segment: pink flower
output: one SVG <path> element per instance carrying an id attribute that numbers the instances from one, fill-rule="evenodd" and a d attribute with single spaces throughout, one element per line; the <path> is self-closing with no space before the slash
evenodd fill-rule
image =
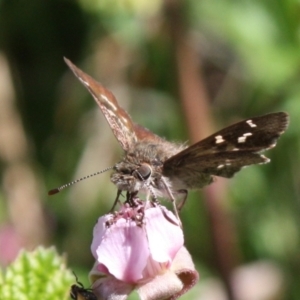
<path id="1" fill-rule="evenodd" d="M 145 209 L 144 202 L 139 202 L 136 207 L 123 206 L 120 212 L 103 216 L 98 221 L 94 229 L 94 236 L 91 248 L 96 262 L 90 274 L 93 285 L 93 290 L 99 299 L 112 299 L 116 300 L 127 299 L 128 295 L 135 289 L 138 293 L 141 299 L 176 299 L 192 287 L 198 279 L 198 274 L 194 267 L 191 257 L 183 245 L 184 243 L 183 233 L 178 221 L 172 213 L 163 207 L 159 206 Z"/>

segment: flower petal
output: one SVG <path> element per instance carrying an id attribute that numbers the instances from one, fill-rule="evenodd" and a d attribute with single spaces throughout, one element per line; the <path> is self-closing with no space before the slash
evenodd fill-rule
<path id="1" fill-rule="evenodd" d="M 128 296 L 132 291 L 134 287 L 131 285 L 127 283 L 120 281 L 115 278 L 111 276 L 109 276 L 105 278 L 100 278 L 94 282 L 92 287 L 93 291 L 93 292 L 97 297 L 97 299 L 108 300 L 126 300 Z"/>
<path id="2" fill-rule="evenodd" d="M 103 271 L 101 264 L 105 266 L 110 273 L 118 279 L 125 282 L 135 282 L 142 278 L 142 273 L 146 265 L 149 256 L 148 241 L 144 229 L 141 227 L 136 225 L 136 222 L 131 220 L 127 220 L 120 218 L 116 223 L 111 225 L 106 231 L 96 250 L 96 255 L 95 257 L 100 265 L 100 270 Z M 99 223 L 99 229 L 97 229 L 98 225 L 96 225 L 94 232 L 94 237 L 99 242 L 98 238 L 95 236 L 103 229 L 100 227 L 104 225 L 102 219 Z M 95 244 L 91 247 L 94 248 Z"/>
<path id="3" fill-rule="evenodd" d="M 97 258 L 97 252 L 96 254 L 97 249 L 101 243 L 104 235 L 107 230 L 107 222 L 112 218 L 112 214 L 108 214 L 99 218 L 97 223 L 94 228 L 93 233 L 93 239 L 91 247 L 91 251 L 94 257 Z"/>
<path id="4" fill-rule="evenodd" d="M 162 274 L 157 276 L 150 281 L 144 284 L 140 284 L 137 290 L 142 300 L 158 300 L 162 299 L 169 300 L 174 300 L 178 298 L 189 290 L 195 285 L 199 278 L 198 272 L 196 271 L 190 255 L 186 249 L 187 248 L 182 247 L 178 252 L 172 264 L 170 269 L 166 271 Z"/>
<path id="5" fill-rule="evenodd" d="M 182 282 L 180 280 L 176 275 L 176 274 L 168 270 L 164 274 L 158 275 L 150 281 L 138 287 L 137 290 L 141 300 L 151 300 L 170 299 L 173 295 L 178 293 L 182 290 L 183 286 Z"/>
<path id="6" fill-rule="evenodd" d="M 171 266 L 171 270 L 173 270 L 181 281 L 183 285 L 183 288 L 178 292 L 173 295 L 170 299 L 171 300 L 177 299 L 178 298 L 189 290 L 196 284 L 199 279 L 199 275 L 195 268 L 194 264 L 191 257 L 189 253 L 185 247 L 182 247 L 175 257 Z"/>
<path id="7" fill-rule="evenodd" d="M 169 211 L 163 207 L 154 207 L 146 210 L 145 218 L 147 235 L 149 244 L 149 248 L 151 253 L 152 258 L 156 261 L 161 263 L 166 262 L 171 263 L 171 262 L 180 248 L 183 246 L 184 242 L 183 233 L 178 221 L 174 215 Z"/>

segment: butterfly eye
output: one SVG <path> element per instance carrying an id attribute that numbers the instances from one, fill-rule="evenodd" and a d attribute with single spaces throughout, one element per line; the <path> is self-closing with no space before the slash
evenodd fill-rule
<path id="1" fill-rule="evenodd" d="M 147 164 L 142 164 L 135 172 L 142 181 L 143 179 L 143 181 L 149 178 L 150 176 L 152 171 L 150 166 Z"/>

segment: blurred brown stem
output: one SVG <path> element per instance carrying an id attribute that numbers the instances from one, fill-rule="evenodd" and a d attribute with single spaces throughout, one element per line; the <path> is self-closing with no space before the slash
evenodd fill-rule
<path id="1" fill-rule="evenodd" d="M 195 50 L 189 42 L 182 20 L 182 10 L 180 6 L 181 2 L 174 0 L 167 0 L 165 9 L 175 54 L 174 56 L 177 72 L 179 92 L 185 116 L 187 121 L 190 138 L 193 143 L 202 139 L 213 131 L 213 122 L 211 116 L 209 101 L 204 82 L 199 69 L 199 59 Z M 230 218 L 227 214 L 224 205 L 226 201 L 227 187 L 224 180 L 218 180 L 216 183 L 204 189 L 206 202 L 205 202 L 209 219 L 212 239 L 213 256 L 213 260 L 223 279 L 227 288 L 229 299 L 234 299 L 230 282 L 230 275 L 232 270 L 237 264 L 237 249 L 235 239 L 235 230 Z"/>

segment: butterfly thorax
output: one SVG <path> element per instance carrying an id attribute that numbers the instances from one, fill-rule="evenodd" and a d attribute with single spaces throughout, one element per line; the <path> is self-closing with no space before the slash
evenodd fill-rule
<path id="1" fill-rule="evenodd" d="M 186 147 L 175 143 L 171 143 L 162 139 L 154 142 L 144 141 L 138 142 L 133 149 L 129 150 L 121 161 L 114 166 L 115 171 L 111 176 L 111 180 L 121 191 L 136 192 L 140 190 L 146 190 L 150 188 L 154 189 L 156 196 L 160 196 L 165 193 L 161 180 L 162 176 L 162 168 L 165 161 L 181 151 Z"/>

